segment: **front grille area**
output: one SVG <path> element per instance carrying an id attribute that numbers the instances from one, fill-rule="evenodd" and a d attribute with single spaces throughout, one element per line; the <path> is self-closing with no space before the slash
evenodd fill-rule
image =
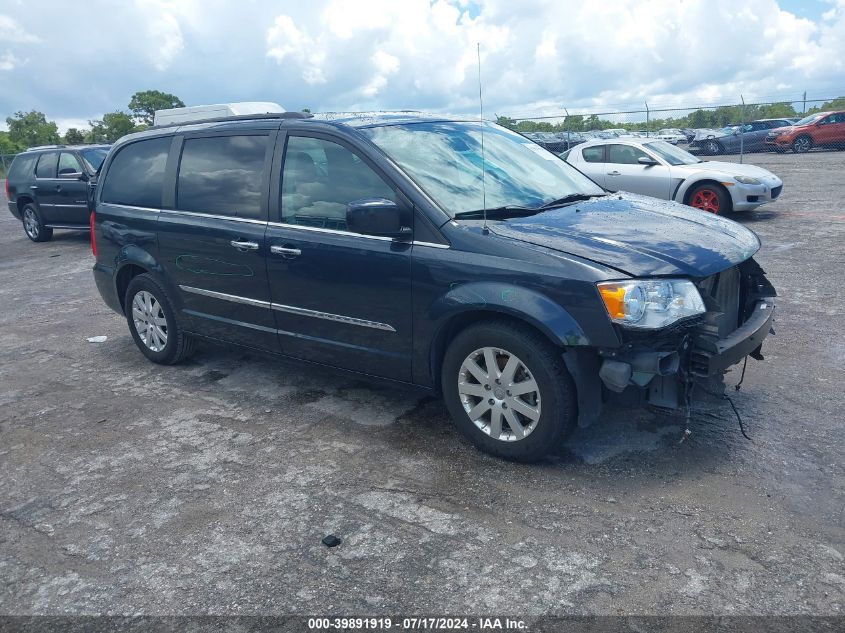
<path id="1" fill-rule="evenodd" d="M 733 332 L 740 324 L 740 305 L 741 277 L 738 267 L 733 267 L 704 279 L 698 286 L 705 301 L 708 311 L 715 313 L 711 322 L 715 327 L 719 338 L 723 338 Z"/>
<path id="2" fill-rule="evenodd" d="M 771 197 L 773 200 L 777 198 L 780 194 L 782 190 L 782 184 L 781 186 L 773 187 L 771 190 Z"/>

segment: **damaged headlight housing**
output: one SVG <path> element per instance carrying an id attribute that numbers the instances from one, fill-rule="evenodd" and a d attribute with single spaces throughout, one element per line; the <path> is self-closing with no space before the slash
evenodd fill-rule
<path id="1" fill-rule="evenodd" d="M 756 178 L 747 176 L 734 176 L 735 180 L 740 183 L 750 185 L 757 185 L 762 184 L 760 180 Z"/>
<path id="2" fill-rule="evenodd" d="M 678 279 L 641 279 L 606 282 L 599 282 L 597 286 L 611 320 L 616 323 L 632 328 L 655 329 L 667 326 L 681 319 L 701 314 L 706 311 L 702 298 L 694 284 L 688 280 Z"/>

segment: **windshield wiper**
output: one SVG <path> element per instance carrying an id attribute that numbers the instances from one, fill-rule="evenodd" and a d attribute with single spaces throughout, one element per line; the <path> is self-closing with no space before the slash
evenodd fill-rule
<path id="1" fill-rule="evenodd" d="M 572 193 L 544 204 L 537 208 L 538 211 L 546 210 L 574 202 L 583 201 L 598 197 L 603 197 L 609 194 L 604 193 L 595 194 Z"/>
<path id="2" fill-rule="evenodd" d="M 533 215 L 537 213 L 542 209 L 513 205 L 494 207 L 486 209 L 486 217 L 494 219 L 503 219 L 513 217 L 523 217 Z M 455 219 L 483 219 L 485 216 L 485 209 L 476 209 L 474 210 L 459 212 L 454 215 Z"/>

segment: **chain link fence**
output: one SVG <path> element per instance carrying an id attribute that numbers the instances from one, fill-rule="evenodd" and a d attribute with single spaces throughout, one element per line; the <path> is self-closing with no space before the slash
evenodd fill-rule
<path id="1" fill-rule="evenodd" d="M 12 161 L 18 154 L 0 154 L 0 179 L 5 179 Z"/>
<path id="2" fill-rule="evenodd" d="M 802 99 L 798 101 L 778 101 L 747 103 L 741 97 L 738 103 L 721 105 L 653 108 L 644 103 L 642 108 L 622 110 L 562 108 L 558 111 L 526 116 L 497 116 L 499 123 L 525 134 L 552 151 L 561 153 L 578 144 L 596 138 L 642 137 L 662 139 L 698 155 L 736 155 L 741 163 L 746 154 L 769 151 L 803 153 L 812 151 L 845 149 L 845 96 L 825 99 Z"/>

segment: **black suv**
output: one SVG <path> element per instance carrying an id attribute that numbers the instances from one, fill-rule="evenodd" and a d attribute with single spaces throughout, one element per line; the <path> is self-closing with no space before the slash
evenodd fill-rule
<path id="1" fill-rule="evenodd" d="M 65 146 L 53 145 L 32 148 L 17 155 L 9 168 L 6 183 L 6 191 L 9 209 L 16 218 L 22 220 L 25 233 L 32 241 L 43 242 L 52 239 L 53 229 L 89 230 L 88 184 L 96 175 L 109 149 L 108 145 Z"/>
<path id="2" fill-rule="evenodd" d="M 755 234 L 738 223 L 682 205 L 629 194 L 609 194 L 576 169 L 522 136 L 494 124 L 409 114 L 311 118 L 296 114 L 276 114 L 155 128 L 123 138 L 109 152 L 96 188 L 92 240 L 95 280 L 105 303 L 124 316 L 138 349 L 152 362 L 170 364 L 186 358 L 198 336 L 441 392 L 458 427 L 482 449 L 511 459 L 534 460 L 549 452 L 577 425 L 595 422 L 605 402 L 683 408 L 731 365 L 758 353 L 772 323 L 775 291 L 752 256 L 761 246 Z"/>

